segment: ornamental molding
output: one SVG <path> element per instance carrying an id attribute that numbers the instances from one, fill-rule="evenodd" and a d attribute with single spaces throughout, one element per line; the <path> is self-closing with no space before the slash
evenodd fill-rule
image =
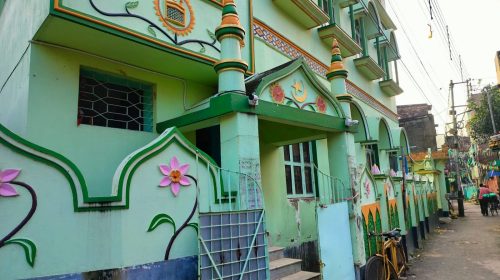
<path id="1" fill-rule="evenodd" d="M 253 35 L 257 38 L 263 41 L 269 45 L 290 58 L 295 59 L 299 57 L 303 57 L 305 61 L 314 72 L 324 78 L 329 68 L 325 63 L 323 63 L 282 35 L 258 19 L 254 18 L 253 21 Z M 393 121 L 398 122 L 398 115 L 387 107 L 378 101 L 365 91 L 360 88 L 350 81 L 346 79 L 346 84 L 347 92 L 368 105 L 372 107 Z"/>

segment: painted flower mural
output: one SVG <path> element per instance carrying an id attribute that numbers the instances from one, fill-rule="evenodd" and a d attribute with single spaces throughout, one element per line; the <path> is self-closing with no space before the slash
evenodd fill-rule
<path id="1" fill-rule="evenodd" d="M 13 181 L 19 176 L 21 169 L 5 169 L 0 171 L 0 197 L 13 197 L 19 195 L 14 185 L 26 189 L 30 195 L 32 200 L 31 207 L 28 213 L 17 226 L 4 236 L 0 236 L 0 248 L 10 244 L 14 244 L 20 246 L 24 249 L 25 257 L 28 264 L 33 267 L 35 263 L 37 249 L 34 242 L 25 238 L 13 238 L 28 222 L 32 217 L 36 210 L 37 206 L 37 197 L 33 188 L 29 185 L 25 183 L 17 181 Z"/>
<path id="2" fill-rule="evenodd" d="M 280 84 L 276 83 L 275 83 L 270 86 L 270 93 L 272 98 L 274 102 L 281 104 L 284 102 L 285 98 L 285 94 L 283 89 Z"/>
<path id="3" fill-rule="evenodd" d="M 187 173 L 189 170 L 189 164 L 180 164 L 176 156 L 173 156 L 170 161 L 170 165 L 160 164 L 159 167 L 161 172 L 164 176 L 160 182 L 158 187 L 165 187 L 170 186 L 171 190 L 175 197 L 179 194 L 181 186 L 187 186 L 191 185 L 191 181 L 193 181 L 197 188 L 197 179 Z M 168 243 L 165 253 L 164 260 L 169 260 L 170 252 L 175 241 L 181 232 L 185 229 L 189 227 L 193 228 L 198 233 L 198 224 L 194 222 L 190 222 L 196 211 L 198 203 L 197 195 L 195 196 L 193 208 L 192 208 L 191 212 L 185 221 L 184 221 L 178 229 L 174 217 L 166 213 L 160 213 L 154 216 L 147 230 L 149 232 L 153 231 L 159 226 L 163 224 L 169 224 L 173 227 L 174 233 Z"/>
<path id="4" fill-rule="evenodd" d="M 17 196 L 18 194 L 16 190 L 10 183 L 11 182 L 18 176 L 21 170 L 17 169 L 7 169 L 0 171 L 0 196 L 6 197 Z"/>
<path id="5" fill-rule="evenodd" d="M 180 164 L 176 156 L 173 156 L 170 162 L 170 165 L 166 165 L 162 164 L 159 166 L 161 173 L 166 176 L 160 181 L 159 187 L 165 187 L 170 186 L 173 194 L 177 196 L 180 190 L 180 186 L 188 186 L 191 184 L 190 181 L 186 175 L 189 169 L 189 164 L 180 165 Z"/>
<path id="6" fill-rule="evenodd" d="M 364 186 L 365 192 L 364 190 L 365 197 L 369 197 L 371 190 L 371 185 L 369 181 L 367 179 L 364 184 Z"/>
<path id="7" fill-rule="evenodd" d="M 319 112 L 323 113 L 327 112 L 326 111 L 327 106 L 325 101 L 322 97 L 318 96 L 316 100 L 316 105 L 318 109 Z"/>

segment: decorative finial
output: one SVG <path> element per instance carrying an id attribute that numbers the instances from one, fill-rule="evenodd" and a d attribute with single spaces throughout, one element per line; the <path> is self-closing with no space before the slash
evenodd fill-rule
<path id="1" fill-rule="evenodd" d="M 222 23 L 216 28 L 215 33 L 216 36 L 219 41 L 225 37 L 235 37 L 239 39 L 241 45 L 243 45 L 243 41 L 245 34 L 245 29 L 241 26 L 239 18 L 234 0 L 223 0 Z"/>
<path id="2" fill-rule="evenodd" d="M 330 67 L 326 75 L 327 79 L 330 80 L 336 77 L 338 77 L 347 78 L 348 72 L 344 67 L 342 60 L 342 58 L 338 42 L 334 37 L 333 41 L 332 48 L 331 54 L 332 52 L 331 63 Z"/>
<path id="3" fill-rule="evenodd" d="M 245 31 L 241 25 L 237 12 L 234 0 L 224 0 L 223 2 L 222 19 L 221 24 L 216 28 L 215 33 L 217 39 L 221 44 L 220 60 L 214 64 L 214 70 L 219 74 L 219 92 L 226 92 L 230 91 L 241 92 L 245 92 L 244 73 L 248 70 L 248 65 L 241 57 L 241 50 L 244 41 Z"/>

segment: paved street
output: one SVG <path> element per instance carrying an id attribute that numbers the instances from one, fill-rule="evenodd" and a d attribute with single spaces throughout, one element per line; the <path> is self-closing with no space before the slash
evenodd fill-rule
<path id="1" fill-rule="evenodd" d="M 488 217 L 483 217 L 480 212 L 479 205 L 465 203 L 465 213 L 466 217 L 454 220 L 449 224 L 441 225 L 441 228 L 436 230 L 428 240 L 424 241 L 424 249 L 416 253 L 420 256 L 412 260 L 408 279 L 416 279 L 420 280 L 433 279 L 433 280 L 452 279 L 456 280 L 465 279 L 475 280 L 482 279 L 500 279 L 500 216 Z"/>

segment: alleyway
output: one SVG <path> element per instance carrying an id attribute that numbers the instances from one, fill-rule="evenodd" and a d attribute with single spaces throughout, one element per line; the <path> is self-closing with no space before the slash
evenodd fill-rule
<path id="1" fill-rule="evenodd" d="M 424 241 L 424 249 L 416 253 L 421 255 L 411 262 L 411 267 L 408 279 L 419 279 L 417 280 L 436 279 L 442 280 L 449 279 L 454 279 L 458 280 L 465 279 L 475 280 L 480 279 L 500 279 L 500 216 L 488 217 L 483 217 L 480 212 L 479 206 L 467 203 L 465 205 L 465 213 L 466 217 L 454 220 L 449 224 L 441 225 L 441 228 L 435 231 L 428 240 Z"/>

